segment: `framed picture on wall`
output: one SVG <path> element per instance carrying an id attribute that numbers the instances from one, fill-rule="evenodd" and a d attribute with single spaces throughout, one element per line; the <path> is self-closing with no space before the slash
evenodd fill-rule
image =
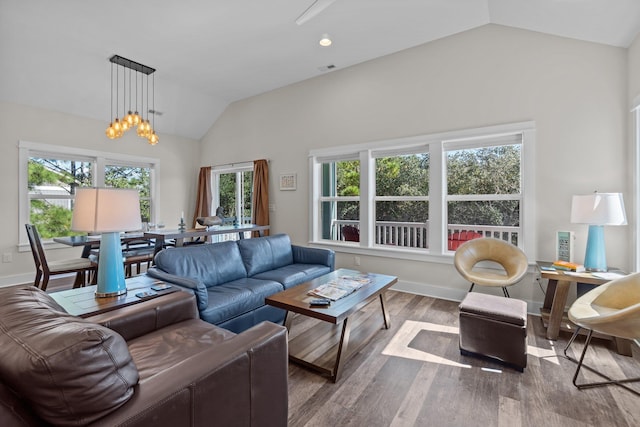
<path id="1" fill-rule="evenodd" d="M 280 190 L 284 190 L 291 191 L 296 190 L 297 186 L 297 175 L 294 173 L 289 173 L 285 174 L 281 174 L 280 177 L 280 184 L 279 186 Z"/>

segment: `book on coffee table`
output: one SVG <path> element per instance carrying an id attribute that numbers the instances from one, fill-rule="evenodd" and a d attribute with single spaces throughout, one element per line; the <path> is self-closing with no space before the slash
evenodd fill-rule
<path id="1" fill-rule="evenodd" d="M 325 298 L 335 301 L 346 296 L 359 289 L 363 286 L 371 282 L 371 279 L 364 275 L 359 275 L 355 276 L 342 276 L 336 279 L 330 281 L 310 291 L 309 295 Z"/>

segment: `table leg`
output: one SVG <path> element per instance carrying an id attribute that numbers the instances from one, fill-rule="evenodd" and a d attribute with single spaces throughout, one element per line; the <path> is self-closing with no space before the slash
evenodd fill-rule
<path id="1" fill-rule="evenodd" d="M 557 281 L 553 295 L 553 297 L 547 330 L 546 339 L 556 340 L 558 337 L 564 313 L 569 290 L 571 281 Z M 547 295 L 552 290 L 548 288 L 547 291 Z"/>
<path id="2" fill-rule="evenodd" d="M 164 243 L 164 238 L 158 237 L 155 238 L 154 253 L 154 258 L 159 251 L 163 249 Z"/>
<path id="3" fill-rule="evenodd" d="M 294 317 L 292 312 L 288 311 L 286 311 L 284 322 L 284 325 L 287 330 L 290 331 L 291 326 L 293 318 Z"/>
<path id="4" fill-rule="evenodd" d="M 618 337 L 613 337 L 615 346 L 618 353 L 618 354 L 627 356 L 631 356 L 633 355 L 631 346 L 632 342 L 631 340 L 626 339 Z"/>
<path id="5" fill-rule="evenodd" d="M 390 328 L 390 319 L 387 308 L 386 309 L 385 294 L 384 292 L 379 295 L 380 300 L 383 318 L 385 330 Z"/>
<path id="6" fill-rule="evenodd" d="M 331 379 L 335 384 L 339 377 L 345 356 L 348 345 L 350 334 L 350 323 L 348 318 L 344 318 L 341 336 L 336 357 L 336 360 L 333 371 L 333 376 L 332 374 Z"/>
<path id="7" fill-rule="evenodd" d="M 558 281 L 555 279 L 548 279 L 547 289 L 545 295 L 543 306 L 543 308 L 550 309 L 551 309 Z"/>
<path id="8" fill-rule="evenodd" d="M 83 246 L 83 248 L 81 256 L 83 258 L 89 258 L 90 254 L 91 254 L 91 250 L 97 247 L 91 244 L 87 244 Z"/>

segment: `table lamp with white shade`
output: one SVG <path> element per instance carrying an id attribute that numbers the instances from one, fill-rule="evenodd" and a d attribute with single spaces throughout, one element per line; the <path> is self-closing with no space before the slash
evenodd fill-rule
<path id="1" fill-rule="evenodd" d="M 584 264 L 586 271 L 607 271 L 607 267 L 604 234 L 604 225 L 626 225 L 627 222 L 622 193 L 596 193 L 585 195 L 574 195 L 572 199 L 571 218 L 571 223 L 580 223 L 589 225 L 587 244 Z"/>
<path id="2" fill-rule="evenodd" d="M 76 192 L 71 227 L 72 231 L 82 231 L 90 233 L 101 233 L 98 267 L 98 272 L 96 296 L 101 297 L 109 297 L 121 295 L 127 292 L 126 287 L 120 233 L 126 231 L 140 230 L 142 225 L 140 211 L 139 194 L 137 190 L 131 189 L 101 188 L 77 188 Z"/>

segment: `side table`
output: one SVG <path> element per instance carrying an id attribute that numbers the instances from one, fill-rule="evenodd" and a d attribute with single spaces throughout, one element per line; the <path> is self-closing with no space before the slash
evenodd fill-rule
<path id="1" fill-rule="evenodd" d="M 546 324 L 546 338 L 552 340 L 556 340 L 561 329 L 572 332 L 575 330 L 576 326 L 572 324 L 566 315 L 565 309 L 567 302 L 570 285 L 572 282 L 583 283 L 593 285 L 601 285 L 610 281 L 610 280 L 597 277 L 590 273 L 578 273 L 549 270 L 552 262 L 537 261 L 536 264 L 542 279 L 548 279 L 548 284 L 544 302 L 540 311 L 543 324 Z M 618 353 L 624 355 L 631 356 L 631 345 L 630 341 L 625 339 L 614 337 L 614 341 L 617 347 Z"/>
<path id="2" fill-rule="evenodd" d="M 85 318 L 149 300 L 168 294 L 179 291 L 177 287 L 173 286 L 165 290 L 157 291 L 157 295 L 146 298 L 140 298 L 135 296 L 136 293 L 150 290 L 150 287 L 163 282 L 145 275 L 141 275 L 125 280 L 128 293 L 123 295 L 112 297 L 99 298 L 95 297 L 96 285 L 50 293 L 51 297 L 66 310 L 69 314 Z"/>

